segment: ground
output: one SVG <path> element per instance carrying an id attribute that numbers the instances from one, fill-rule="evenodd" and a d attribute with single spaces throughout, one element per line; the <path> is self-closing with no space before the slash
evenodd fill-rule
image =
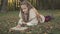
<path id="1" fill-rule="evenodd" d="M 18 14 L 19 16 L 19 11 L 10 11 L 6 13 L 0 13 L 0 34 L 60 34 L 60 10 L 40 10 L 39 12 L 45 16 L 47 15 L 51 15 L 53 18 L 51 21 L 47 22 L 41 24 L 36 26 L 37 27 L 33 27 L 36 28 L 31 30 L 32 31 L 26 32 L 21 33 L 23 32 L 11 32 L 7 31 L 10 30 L 8 29 L 17 25 L 19 19 Z"/>

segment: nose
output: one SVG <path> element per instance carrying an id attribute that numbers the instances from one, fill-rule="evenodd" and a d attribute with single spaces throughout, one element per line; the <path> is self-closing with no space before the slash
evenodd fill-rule
<path id="1" fill-rule="evenodd" d="M 23 11 L 25 11 L 24 9 Z"/>

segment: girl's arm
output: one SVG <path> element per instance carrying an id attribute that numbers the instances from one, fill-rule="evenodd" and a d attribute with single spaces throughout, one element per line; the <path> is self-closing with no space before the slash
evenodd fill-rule
<path id="1" fill-rule="evenodd" d="M 35 18 L 31 20 L 31 21 L 25 24 L 28 26 L 33 26 L 38 24 L 37 18 Z"/>
<path id="2" fill-rule="evenodd" d="M 21 11 L 20 11 L 19 15 L 20 21 L 19 19 L 18 25 L 21 24 L 22 24 L 23 19 L 22 21 Z"/>

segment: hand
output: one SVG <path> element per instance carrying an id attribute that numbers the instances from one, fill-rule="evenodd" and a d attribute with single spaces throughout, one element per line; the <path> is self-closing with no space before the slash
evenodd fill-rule
<path id="1" fill-rule="evenodd" d="M 20 25 L 15 26 L 18 28 L 19 28 L 22 26 Z"/>
<path id="2" fill-rule="evenodd" d="M 24 21 L 23 24 L 20 26 L 24 26 L 22 27 L 26 26 L 26 24 Z"/>

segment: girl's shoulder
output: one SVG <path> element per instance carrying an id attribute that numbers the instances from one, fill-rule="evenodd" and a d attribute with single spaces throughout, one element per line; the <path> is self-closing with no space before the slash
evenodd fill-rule
<path id="1" fill-rule="evenodd" d="M 32 8 L 31 7 L 30 12 L 34 13 L 32 12 L 36 12 L 38 11 L 34 8 Z"/>
<path id="2" fill-rule="evenodd" d="M 34 8 L 32 8 L 29 10 L 36 11 L 36 9 Z"/>

